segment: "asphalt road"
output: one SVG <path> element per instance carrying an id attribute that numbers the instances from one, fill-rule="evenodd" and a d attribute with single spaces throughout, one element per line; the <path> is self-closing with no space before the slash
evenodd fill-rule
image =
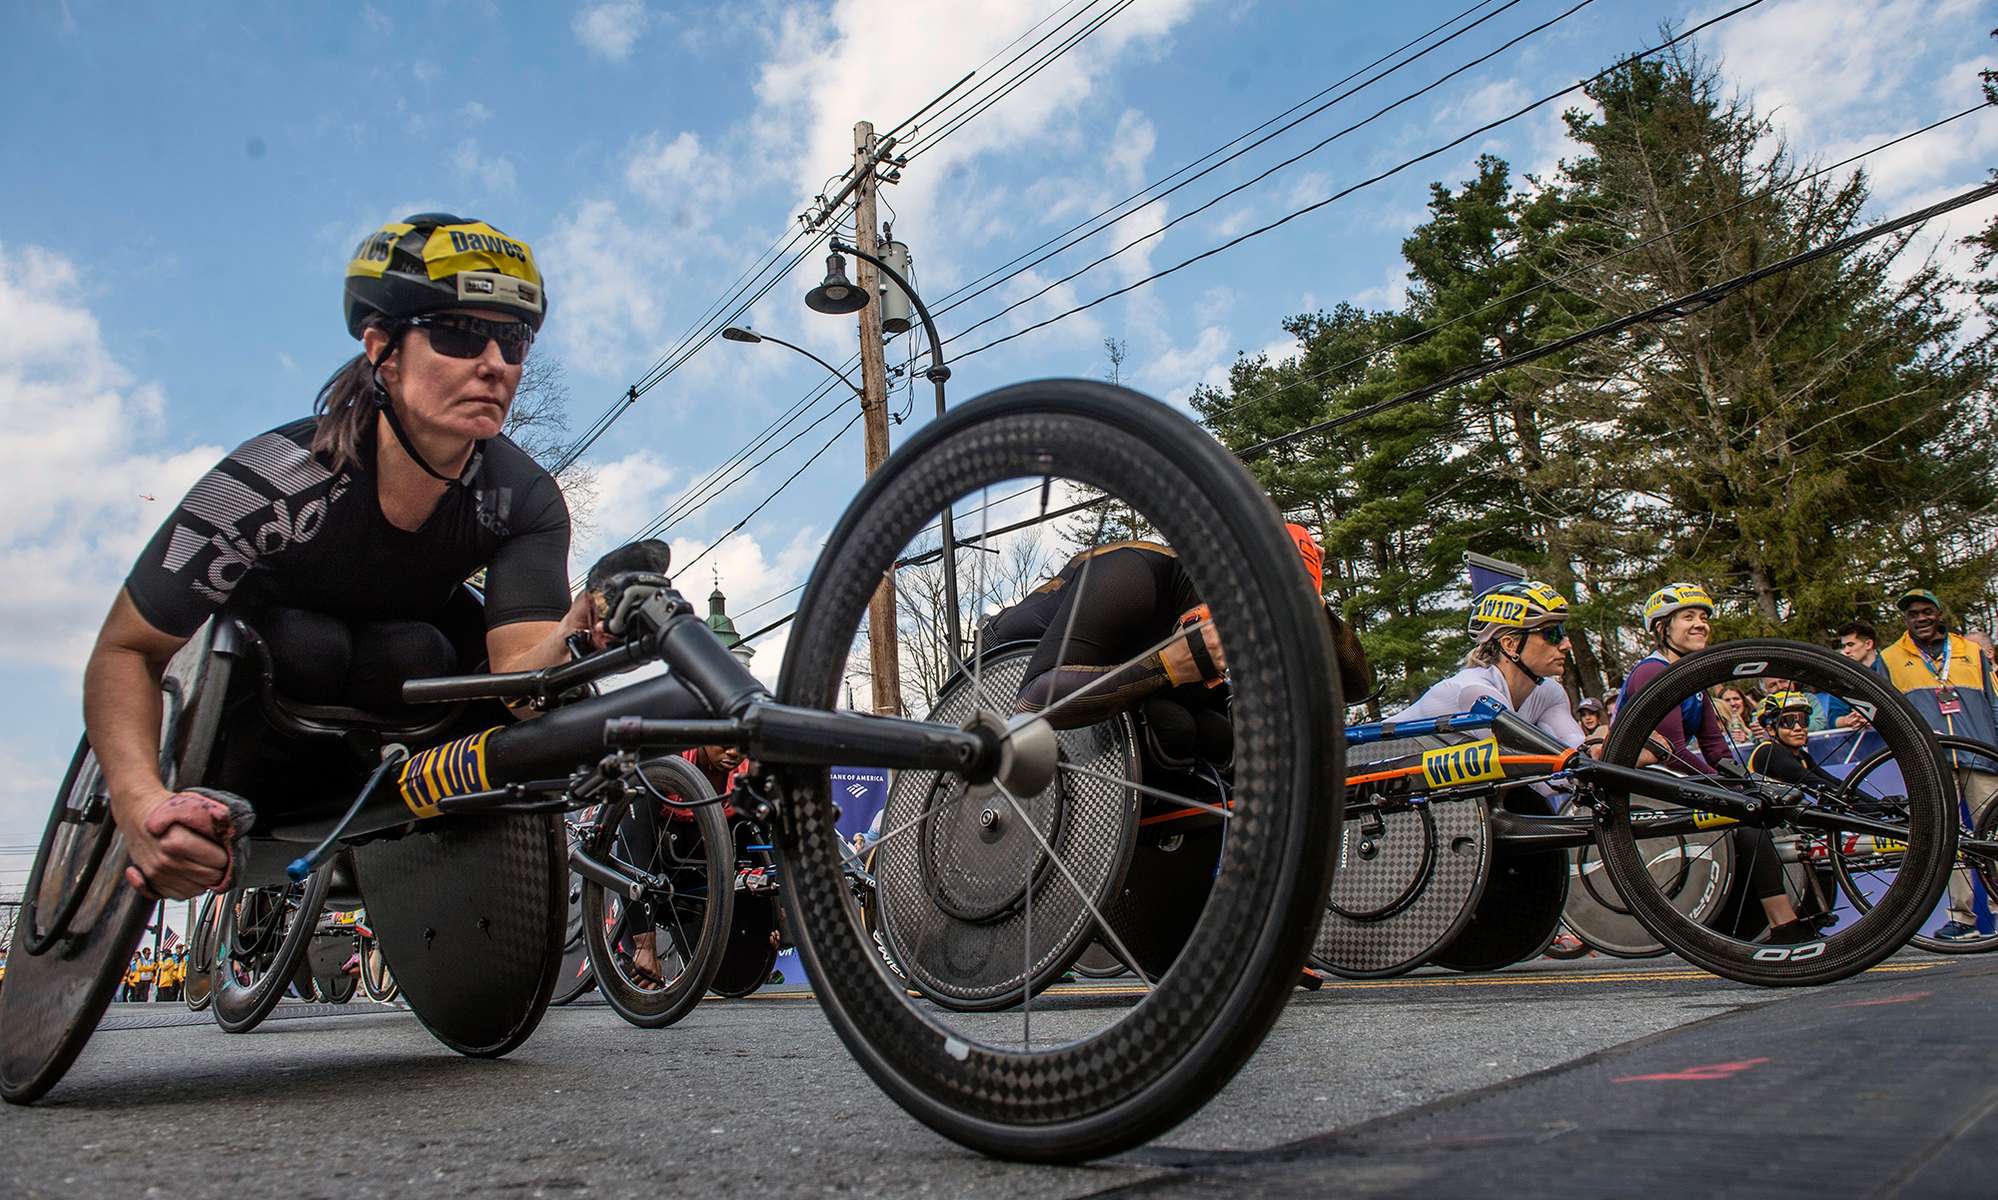
<path id="1" fill-rule="evenodd" d="M 981 1159 L 930 1133 L 885 1099 L 855 1066 L 807 995 L 783 991 L 704 1005 L 678 1026 L 654 1033 L 630 1028 L 600 1004 L 554 1009 L 529 1044 L 501 1062 L 468 1061 L 440 1048 L 407 1014 L 366 1004 L 290 1009 L 243 1038 L 163 1006 L 116 1006 L 67 1080 L 36 1107 L 0 1111 L 0 1195 L 64 1197 L 172 1193 L 403 1198 L 452 1192 L 516 1196 L 649 1194 L 1075 1197 L 1128 1189 L 1148 1195 L 1322 1188 L 1395 1194 L 1417 1174 L 1352 1175 L 1350 1132 L 1417 1120 L 1449 1125 L 1454 1106 L 1532 1095 L 1530 1119 L 1580 1129 L 1603 1104 L 1588 1088 L 1597 1061 L 1644 1054 L 1671 1064 L 1714 1036 L 1777 1039 L 1791 1009 L 1891 1024 L 1901 1000 L 1998 989 L 1998 970 L 1911 953 L 1834 988 L 1776 993 L 1723 982 L 1671 960 L 1546 962 L 1483 976 L 1427 973 L 1388 982 L 1334 981 L 1317 994 L 1299 994 L 1260 1053 L 1217 1102 L 1153 1146 L 1086 1168 L 1025 1167 Z M 1672 1089 L 1702 1128 L 1737 1132 L 1753 1121 L 1722 1088 L 1691 1089 Z M 1647 1192 L 1646 1161 L 1663 1177 L 1683 1167 L 1692 1147 L 1673 1141 L 1668 1123 L 1652 1153 L 1600 1194 Z M 1507 1173 L 1515 1185 L 1562 1176 L 1574 1160 L 1513 1136 Z M 1498 1179 L 1458 1152 L 1450 1161 L 1471 1172 L 1453 1192 Z M 1941 1109 L 1905 1119 L 1934 1122 L 1939 1138 L 1964 1122 Z M 1840 1050 L 1814 1041 L 1799 1060 Z M 1988 1036 L 1963 1051 L 1993 1056 Z"/>

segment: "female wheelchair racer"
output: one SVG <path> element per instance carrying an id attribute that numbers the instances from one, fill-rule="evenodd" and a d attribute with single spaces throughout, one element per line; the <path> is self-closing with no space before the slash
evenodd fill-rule
<path id="1" fill-rule="evenodd" d="M 1328 846 L 1338 833 L 1340 754 L 1311 748 L 1342 714 L 1327 627 L 1275 512 L 1242 467 L 1200 430 L 1156 403 L 1104 384 L 1056 380 L 1001 389 L 922 429 L 871 479 L 833 531 L 801 603 L 774 698 L 730 656 L 662 576 L 626 579 L 608 625 L 624 642 L 570 665 L 406 683 L 400 700 L 463 709 L 374 711 L 283 696 L 264 630 L 226 609 L 174 658 L 159 694 L 150 675 L 123 701 L 133 730 L 160 704 L 160 783 L 180 795 L 241 764 L 230 750 L 240 720 L 279 711 L 351 756 L 344 771 L 247 774 L 261 789 L 245 801 L 196 793 L 157 829 L 128 835 L 114 819 L 94 741 L 85 742 L 50 816 L 0 998 L 0 1095 L 24 1103 L 52 1087 L 83 1046 L 151 906 L 135 885 L 190 891 L 244 871 L 244 855 L 202 842 L 257 838 L 246 880 L 273 878 L 279 844 L 318 844 L 289 868 L 301 874 L 350 847 L 362 902 L 412 1010 L 445 1043 L 467 1054 L 504 1054 L 533 1031 L 556 980 L 566 923 L 567 869 L 559 813 L 634 786 L 644 755 L 714 743 L 738 745 L 760 765 L 733 799 L 768 822 L 784 869 L 787 922 L 831 1022 L 866 1070 L 910 1113 L 963 1144 L 1014 1158 L 1069 1161 L 1113 1152 L 1157 1135 L 1211 1099 L 1252 1053 L 1288 999 L 1325 898 Z M 1079 852 L 1062 825 L 1059 746 L 1045 719 L 992 705 L 953 725 L 839 712 L 872 595 L 937 546 L 930 532 L 944 512 L 956 515 L 957 553 L 976 560 L 1102 494 L 1145 519 L 1180 556 L 1233 671 L 1234 807 L 1205 908 L 1180 958 L 1127 1009 L 1054 1014 L 1013 1031 L 949 1021 L 882 967 L 844 874 L 829 765 L 926 771 L 939 782 L 916 826 L 884 832 L 883 844 L 925 837 L 941 814 L 973 801 L 1033 844 L 1006 851 L 1030 910 L 1072 888 Z M 488 702 L 550 704 L 585 682 L 658 660 L 669 674 L 508 725 Z M 475 338 L 481 355 L 512 354 L 503 323 L 444 325 L 422 313 L 426 339 Z M 356 542 L 353 576 L 380 581 L 391 531 Z M 327 523 L 344 513 L 330 484 L 289 511 Z M 396 263 L 421 224 L 412 222 L 356 261 Z M 493 645 L 496 662 L 533 665 L 537 646 Z M 187 842 L 134 864 L 127 840 Z M 997 489 L 1025 483 L 1026 502 L 995 518 Z M 343 811 L 333 800 L 336 779 L 359 784 Z M 975 868 L 980 842 L 957 846 L 959 864 Z M 598 862 L 603 882 L 645 886 Z M 432 228 L 414 248 L 454 244 Z M 412 426 L 410 459 L 431 458 Z"/>

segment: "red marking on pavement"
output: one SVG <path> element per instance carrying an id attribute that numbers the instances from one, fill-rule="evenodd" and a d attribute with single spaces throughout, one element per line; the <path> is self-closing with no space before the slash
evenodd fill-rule
<path id="1" fill-rule="evenodd" d="M 1712 1081 L 1726 1079 L 1757 1066 L 1768 1063 L 1770 1059 L 1765 1057 L 1742 1061 L 1712 1064 L 1690 1067 L 1680 1071 L 1622 1077 L 1611 1080 L 1615 1083 L 1650 1081 Z"/>
<path id="2" fill-rule="evenodd" d="M 1932 994 L 1930 991 L 1918 991 L 1871 999 L 1843 1003 L 1833 1006 L 1841 1008 L 1878 1006 L 1910 1002 L 1926 998 Z"/>

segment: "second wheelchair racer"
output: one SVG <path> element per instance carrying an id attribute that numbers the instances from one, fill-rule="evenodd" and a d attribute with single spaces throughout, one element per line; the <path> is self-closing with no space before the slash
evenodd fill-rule
<path id="1" fill-rule="evenodd" d="M 1715 604 L 1706 590 L 1693 583 L 1675 582 L 1653 591 L 1644 604 L 1642 618 L 1654 644 L 1651 652 L 1631 669 L 1619 698 L 1619 711 L 1627 711 L 1629 699 L 1684 656 L 1708 647 Z M 1654 748 L 1641 754 L 1639 764 L 1663 763 L 1672 769 L 1702 775 L 1719 775 L 1722 764 L 1737 761 L 1713 702 L 1702 692 L 1689 697 L 1658 723 L 1649 740 Z M 1770 928 L 1765 940 L 1772 945 L 1795 945 L 1818 940 L 1817 923 L 1825 914 L 1802 917 L 1788 891 L 1785 872 L 1770 831 L 1740 825 L 1731 832 L 1737 861 L 1747 863 L 1748 890 L 1759 902 Z M 1778 741 L 1779 749 L 1763 750 L 1761 760 L 1771 777 L 1787 782 L 1816 782 L 1803 748 Z M 1796 739 L 1807 742 L 1812 698 L 1802 692 L 1790 692 L 1800 703 L 1806 727 L 1788 732 Z M 1788 718 L 1794 726 L 1795 705 Z"/>
<path id="2" fill-rule="evenodd" d="M 1561 683 L 1571 645 L 1564 626 L 1570 612 L 1567 599 L 1545 582 L 1529 580 L 1498 585 L 1478 596 L 1467 625 L 1475 640 L 1465 668 L 1430 687 L 1415 703 L 1391 718 L 1400 721 L 1465 713 L 1481 699 L 1491 699 L 1567 747 L 1582 746 L 1586 734 L 1570 712 L 1570 700 Z"/>
<path id="3" fill-rule="evenodd" d="M 1175 552 L 1161 544 L 1131 539 L 1079 552 L 1051 579 L 986 622 L 981 639 L 988 646 L 1017 641 L 1038 642 L 1017 697 L 1016 712 L 1051 712 L 1050 724 L 1061 730 L 1099 723 L 1125 711 L 1138 711 L 1151 755 L 1165 766 L 1184 767 L 1198 760 L 1222 769 L 1231 761 L 1233 738 L 1226 711 L 1225 658 L 1221 641 Z M 1366 688 L 1364 662 L 1357 640 L 1327 607 L 1348 700 Z M 1286 525 L 1315 595 L 1323 593 L 1322 549 L 1301 524 Z"/>

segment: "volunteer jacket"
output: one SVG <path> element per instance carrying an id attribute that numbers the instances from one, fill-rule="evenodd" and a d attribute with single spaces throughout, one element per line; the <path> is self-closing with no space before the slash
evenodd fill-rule
<path id="1" fill-rule="evenodd" d="M 1948 660 L 1934 671 L 1907 633 L 1880 651 L 1879 667 L 1935 731 L 1998 745 L 1998 680 L 1994 680 L 1994 664 L 1979 646 L 1952 632 L 1948 640 Z M 1962 710 L 1953 714 L 1942 713 L 1938 692 L 1944 682 L 1954 687 Z M 1985 770 L 1998 770 L 1998 764 L 1987 758 L 1981 761 L 1960 761 L 1955 765 Z"/>

